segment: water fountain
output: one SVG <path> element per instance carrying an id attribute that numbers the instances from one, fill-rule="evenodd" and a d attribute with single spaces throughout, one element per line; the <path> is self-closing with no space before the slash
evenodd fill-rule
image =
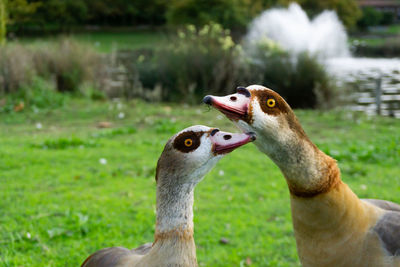
<path id="1" fill-rule="evenodd" d="M 361 93 L 359 99 L 367 102 L 360 109 L 365 110 L 371 113 L 375 112 L 375 104 L 372 99 L 376 85 L 376 80 L 381 79 L 382 92 L 385 93 L 385 90 L 393 95 L 398 94 L 397 96 L 388 96 L 396 104 L 400 104 L 400 86 L 400 59 L 355 58 L 351 56 L 349 49 L 347 34 L 343 25 L 334 11 L 324 11 L 311 20 L 297 3 L 291 3 L 288 8 L 275 8 L 265 11 L 251 23 L 247 34 L 245 38 L 245 47 L 250 53 L 256 43 L 266 38 L 278 43 L 284 49 L 295 55 L 302 52 L 307 52 L 316 56 L 332 75 L 336 76 L 341 84 L 357 81 L 365 81 L 370 84 L 364 86 L 369 89 Z M 368 90 L 372 92 L 367 96 Z M 400 112 L 396 116 L 400 116 Z"/>
<path id="2" fill-rule="evenodd" d="M 246 39 L 248 43 L 256 42 L 266 37 L 280 44 L 285 49 L 295 54 L 305 51 L 315 54 L 322 58 L 343 57 L 347 57 L 350 55 L 347 43 L 347 35 L 343 26 L 334 11 L 325 11 L 311 20 L 298 4 L 293 3 L 287 8 L 276 8 L 265 11 L 251 23 Z"/>

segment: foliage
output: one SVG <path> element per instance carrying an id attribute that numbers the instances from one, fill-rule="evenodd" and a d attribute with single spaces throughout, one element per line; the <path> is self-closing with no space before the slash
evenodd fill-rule
<path id="1" fill-rule="evenodd" d="M 162 45 L 147 49 L 127 51 L 129 57 L 116 60 L 114 53 L 104 56 L 72 39 L 63 39 L 32 46 L 8 45 L 0 53 L 3 55 L 0 60 L 0 85 L 3 95 L 17 91 L 25 84 L 28 88 L 34 76 L 38 76 L 47 81 L 60 92 L 80 93 L 85 86 L 85 95 L 93 99 L 104 99 L 106 95 L 110 97 L 122 97 L 127 98 L 138 97 L 151 101 L 174 101 L 190 103 L 198 103 L 207 91 L 217 95 L 229 94 L 239 85 L 260 83 L 279 91 L 293 106 L 314 108 L 321 103 L 334 103 L 336 90 L 326 72 L 314 57 L 306 54 L 293 57 L 270 40 L 262 41 L 253 54 L 249 54 L 249 49 L 234 42 L 230 30 L 224 30 L 221 25 L 213 23 L 199 28 L 188 26 L 166 40 Z M 128 79 L 123 88 L 109 86 L 108 79 L 115 76 L 110 69 L 117 61 L 122 62 Z"/>
<path id="2" fill-rule="evenodd" d="M 357 26 L 362 30 L 366 30 L 368 27 L 380 25 L 388 25 L 393 24 L 395 19 L 395 15 L 393 12 L 387 11 L 381 11 L 376 9 L 372 7 L 366 7 L 362 9 L 362 15 L 358 21 L 357 22 Z"/>
<path id="3" fill-rule="evenodd" d="M 67 0 L 63 1 L 53 0 L 32 0 L 29 5 L 37 7 L 37 12 L 33 13 L 25 13 L 24 20 L 18 20 L 19 23 L 12 29 L 16 31 L 42 30 L 59 30 L 66 31 L 77 25 L 95 25 L 118 26 L 147 25 L 162 25 L 166 23 L 166 16 L 171 24 L 177 23 L 181 25 L 189 23 L 201 26 L 211 21 L 215 21 L 222 24 L 227 28 L 239 28 L 243 29 L 250 20 L 264 9 L 271 6 L 277 2 L 276 0 L 258 0 L 254 1 L 246 0 L 222 0 L 204 1 L 182 0 L 167 1 L 161 0 L 138 0 L 134 1 L 126 0 L 103 0 L 99 1 L 83 0 Z M 24 4 L 27 0 L 17 0 L 15 7 Z"/>
<path id="4" fill-rule="evenodd" d="M 134 1 L 126 0 L 116 0 L 96 1 L 84 0 L 89 10 L 89 23 L 104 25 L 139 25 L 143 24 L 154 25 L 159 25 L 165 23 L 165 13 L 168 6 L 168 1 L 160 0 L 138 0 Z"/>
<path id="5" fill-rule="evenodd" d="M 174 25 L 192 24 L 198 26 L 206 25 L 212 21 L 221 24 L 224 28 L 236 30 L 239 29 L 245 29 L 249 21 L 260 13 L 266 8 L 277 2 L 278 1 L 265 1 L 259 0 L 255 1 L 243 0 L 218 0 L 206 1 L 184 0 L 172 0 L 168 8 L 167 15 L 168 23 Z"/>
<path id="6" fill-rule="evenodd" d="M 38 31 L 69 31 L 73 26 L 92 25 L 128 26 L 145 24 L 152 25 L 159 25 L 165 23 L 165 12 L 167 6 L 167 2 L 162 0 L 138 0 L 134 1 L 126 0 L 103 0 L 99 1 L 83 0 L 67 0 L 63 1 L 55 0 L 35 0 L 29 1 L 29 5 L 38 8 L 36 12 L 24 13 L 23 20 L 17 19 L 13 29 L 14 31 L 33 32 Z M 27 1 L 25 0 L 16 0 L 15 6 L 18 10 L 22 10 L 21 6 Z"/>
<path id="7" fill-rule="evenodd" d="M 375 43 L 370 44 L 361 41 L 353 42 L 353 54 L 357 56 L 370 57 L 385 57 L 389 58 L 396 57 L 400 57 L 400 38 L 387 38 L 382 41 Z"/>
<path id="8" fill-rule="evenodd" d="M 0 45 L 4 44 L 6 39 L 7 33 L 7 25 L 12 24 L 25 23 L 30 22 L 30 16 L 35 13 L 37 9 L 41 3 L 39 2 L 27 2 L 27 0 L 11 0 L 13 1 L 5 0 L 0 0 Z"/>
<path id="9" fill-rule="evenodd" d="M 6 26 L 8 18 L 7 9 L 7 0 L 0 0 L 0 46 L 4 44 L 6 40 Z"/>
<path id="10" fill-rule="evenodd" d="M 180 30 L 176 36 L 172 36 L 169 45 L 159 49 L 154 53 L 154 57 L 138 61 L 137 64 L 139 73 L 139 77 L 144 87 L 149 88 L 154 88 L 158 83 L 162 86 L 164 100 L 192 102 L 196 101 L 203 96 L 205 91 L 211 91 L 218 94 L 229 92 L 236 86 L 235 77 L 238 76 L 237 57 L 239 57 L 240 47 L 234 43 L 230 34 L 229 30 L 224 30 L 221 25 L 212 23 L 201 28 L 197 29 L 192 25 L 187 26 L 185 30 Z"/>
<path id="11" fill-rule="evenodd" d="M 52 48 L 51 55 L 46 57 L 49 59 L 48 71 L 56 77 L 57 90 L 61 92 L 76 92 L 79 90 L 79 86 L 86 80 L 94 81 L 98 78 L 97 76 L 101 70 L 102 58 L 90 48 L 69 39 L 65 39 Z M 36 61 L 39 65 L 43 55 L 43 54 Z"/>
<path id="12" fill-rule="evenodd" d="M 299 3 L 303 9 L 305 9 L 310 16 L 314 16 L 318 14 L 324 10 L 334 10 L 338 15 L 340 19 L 348 29 L 354 27 L 358 19 L 361 15 L 360 9 L 356 0 L 326 0 L 322 1 L 318 0 L 295 0 L 295 2 Z M 280 3 L 288 4 L 294 1 L 291 0 L 280 0 Z"/>
<path id="13" fill-rule="evenodd" d="M 79 266 L 88 255 L 99 249 L 112 246 L 121 246 L 132 248 L 154 240 L 156 186 L 154 179 L 157 160 L 167 140 L 172 134 L 168 131 L 155 131 L 159 126 L 158 120 L 166 120 L 178 130 L 194 124 L 201 124 L 218 127 L 227 131 L 238 131 L 228 119 L 219 119 L 220 112 L 213 110 L 208 111 L 204 106 L 184 106 L 180 104 L 152 104 L 139 101 L 123 102 L 122 112 L 126 113 L 125 119 L 117 118 L 115 109 L 109 108 L 115 103 L 105 102 L 95 102 L 74 99 L 58 110 L 47 113 L 24 113 L 0 114 L 0 162 L 2 198 L 0 204 L 0 266 Z M 293 267 L 299 266 L 290 212 L 290 197 L 284 177 L 274 163 L 256 149 L 255 145 L 247 144 L 223 158 L 196 188 L 194 213 L 195 237 L 199 266 L 244 266 L 251 261 L 254 267 L 268 266 Z M 396 119 L 368 117 L 355 113 L 343 112 L 295 111 L 309 136 L 318 146 L 338 160 L 343 180 L 362 198 L 380 198 L 400 203 L 400 168 L 398 162 L 400 156 L 399 137 L 400 125 Z M 71 147 L 64 149 L 44 149 L 31 146 L 36 144 L 74 137 L 87 144 L 94 134 L 119 128 L 134 125 L 136 132 L 104 137 L 95 141 L 99 146 Z M 95 129 L 94 122 L 108 120 L 116 126 L 112 129 Z M 42 130 L 34 127 L 39 121 L 43 124 Z M 221 237 L 229 240 L 227 244 L 219 243 Z M 106 159 L 106 164 L 101 164 L 99 159 Z"/>
<path id="14" fill-rule="evenodd" d="M 0 96 L 10 97 L 18 102 L 9 99 L 6 110 L 13 110 L 12 106 L 21 102 L 26 106 L 30 106 L 38 108 L 51 108 L 55 106 L 60 106 L 62 99 L 57 100 L 57 96 L 50 92 L 56 90 L 63 92 L 75 93 L 79 92 L 84 83 L 88 82 L 94 90 L 101 87 L 106 76 L 103 72 L 105 67 L 103 56 L 97 53 L 85 46 L 70 40 L 66 39 L 52 45 L 33 48 L 16 44 L 4 46 L 0 51 Z"/>
<path id="15" fill-rule="evenodd" d="M 31 52 L 23 46 L 19 45 L 15 45 L 13 46 L 7 46 L 1 47 L 0 52 L 0 95 L 2 95 L 15 92 L 24 85 L 26 85 L 30 83 L 34 74 L 33 60 Z"/>
<path id="16" fill-rule="evenodd" d="M 211 22 L 219 23 L 225 28 L 240 32 L 246 29 L 248 23 L 265 9 L 291 2 L 287 0 L 213 0 L 209 1 L 179 0 L 166 1 L 162 0 L 101 0 L 97 1 L 85 0 L 67 0 L 63 1 L 53 0 L 15 0 L 10 14 L 16 20 L 11 30 L 24 33 L 28 33 L 60 31 L 67 32 L 77 27 L 81 27 L 85 25 L 116 26 L 161 25 L 179 25 L 192 24 L 200 27 Z M 297 0 L 309 14 L 314 15 L 325 9 L 334 9 L 347 27 L 352 27 L 360 14 L 356 0 L 331 0 L 327 1 L 305 0 Z"/>
<path id="17" fill-rule="evenodd" d="M 264 39 L 251 48 L 246 60 L 249 65 L 247 72 L 245 84 L 261 84 L 265 85 L 281 94 L 292 107 L 299 108 L 315 108 L 323 104 L 325 108 L 332 106 L 336 101 L 335 95 L 336 89 L 332 80 L 325 69 L 318 61 L 317 56 L 313 56 L 307 53 L 302 53 L 298 55 L 293 55 L 283 50 L 275 43 L 268 39 Z M 246 65 L 242 63 L 241 66 Z"/>
<path id="18" fill-rule="evenodd" d="M 18 24 L 25 23 L 29 22 L 31 17 L 37 10 L 41 5 L 42 4 L 40 1 L 32 2 L 25 0 L 8 0 L 9 22 L 9 23 L 13 24 L 16 23 Z"/>
<path id="19" fill-rule="evenodd" d="M 364 29 L 368 27 L 373 26 L 380 24 L 381 21 L 383 16 L 383 13 L 371 7 L 366 7 L 362 9 L 362 14 L 361 18 L 357 21 L 357 26 L 362 29 Z"/>
<path id="20" fill-rule="evenodd" d="M 19 112 L 25 109 L 36 112 L 39 110 L 52 110 L 59 107 L 63 106 L 66 99 L 66 96 L 56 93 L 50 82 L 47 81 L 39 77 L 33 77 L 32 81 L 31 83 L 22 85 L 18 90 L 10 94 L 5 95 L 2 100 L 3 102 L 0 106 L 0 112 L 6 112 L 8 113 L 14 111 Z"/>
<path id="21" fill-rule="evenodd" d="M 327 72 L 314 56 L 303 54 L 294 56 L 283 50 L 276 43 L 266 39 L 257 44 L 255 49 L 247 47 L 243 48 L 232 40 L 229 31 L 225 30 L 218 24 L 210 24 L 198 29 L 189 25 L 185 31 L 179 31 L 176 37 L 172 38 L 169 45 L 146 55 L 139 56 L 135 64 L 135 68 L 138 73 L 138 78 L 144 88 L 152 89 L 158 86 L 162 87 L 162 100 L 194 103 L 198 103 L 207 91 L 217 95 L 230 94 L 238 85 L 255 84 L 263 84 L 281 93 L 293 107 L 314 108 L 323 103 L 328 107 L 335 103 L 336 88 Z"/>
<path id="22" fill-rule="evenodd" d="M 388 11 L 383 11 L 382 14 L 382 18 L 380 22 L 381 25 L 391 25 L 395 23 L 395 19 L 396 17 L 395 13 Z"/>

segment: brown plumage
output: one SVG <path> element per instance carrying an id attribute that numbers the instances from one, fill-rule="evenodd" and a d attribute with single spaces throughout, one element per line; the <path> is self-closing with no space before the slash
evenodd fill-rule
<path id="1" fill-rule="evenodd" d="M 278 165 L 287 181 L 291 196 L 291 208 L 298 255 L 303 266 L 324 267 L 336 267 L 340 266 L 357 267 L 389 267 L 400 266 L 400 206 L 391 202 L 380 200 L 360 200 L 341 179 L 340 171 L 335 160 L 325 154 L 310 141 L 290 107 L 283 98 L 273 91 L 261 86 L 253 85 L 241 90 L 236 94 L 221 97 L 207 96 L 203 101 L 217 108 L 238 125 L 242 130 L 255 132 L 258 138 L 255 145 Z"/>
<path id="2" fill-rule="evenodd" d="M 149 243 L 132 250 L 121 247 L 111 247 L 100 250 L 91 255 L 83 262 L 82 267 L 193 267 L 197 266 L 196 251 L 193 235 L 193 207 L 194 189 L 196 185 L 215 165 L 223 156 L 236 148 L 256 139 L 253 134 L 231 134 L 207 127 L 198 125 L 190 127 L 173 136 L 167 143 L 161 156 L 158 161 L 156 174 L 157 188 L 157 213 L 156 228 L 153 243 Z"/>

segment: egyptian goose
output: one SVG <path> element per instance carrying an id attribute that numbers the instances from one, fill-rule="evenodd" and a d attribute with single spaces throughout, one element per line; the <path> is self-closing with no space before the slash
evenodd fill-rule
<path id="1" fill-rule="evenodd" d="M 105 248 L 94 253 L 83 262 L 82 267 L 111 267 L 166 266 L 189 267 L 197 266 L 195 245 L 193 235 L 193 204 L 194 188 L 224 155 L 245 144 L 255 139 L 255 135 L 251 133 L 247 134 L 239 133 L 234 134 L 220 131 L 216 129 L 198 125 L 187 128 L 170 138 L 165 147 L 158 161 L 156 174 L 157 188 L 156 200 L 157 204 L 156 226 L 154 242 L 146 244 L 138 248 L 131 250 L 120 247 Z"/>
<path id="2" fill-rule="evenodd" d="M 357 267 L 374 266 L 378 267 L 391 266 L 400 266 L 400 205 L 391 202 L 380 200 L 362 200 L 357 197 L 346 184 L 342 182 L 339 169 L 335 160 L 322 152 L 311 142 L 302 128 L 291 108 L 279 94 L 262 86 L 253 85 L 246 88 L 238 87 L 237 93 L 221 97 L 206 96 L 203 101 L 221 111 L 242 130 L 255 132 L 257 136 L 255 143 L 259 150 L 267 155 L 278 165 L 286 179 L 290 192 L 291 209 L 298 254 L 303 266 L 326 266 L 335 267 L 342 266 Z"/>

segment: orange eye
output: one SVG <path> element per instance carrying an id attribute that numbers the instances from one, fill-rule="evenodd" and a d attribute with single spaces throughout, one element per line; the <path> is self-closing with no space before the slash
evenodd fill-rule
<path id="1" fill-rule="evenodd" d="M 274 99 L 270 98 L 272 99 L 268 99 L 267 102 L 267 106 L 271 108 L 275 106 L 276 103 Z"/>
<path id="2" fill-rule="evenodd" d="M 185 140 L 184 143 L 186 147 L 188 147 L 192 146 L 193 142 L 191 138 L 190 140 L 189 138 Z"/>

